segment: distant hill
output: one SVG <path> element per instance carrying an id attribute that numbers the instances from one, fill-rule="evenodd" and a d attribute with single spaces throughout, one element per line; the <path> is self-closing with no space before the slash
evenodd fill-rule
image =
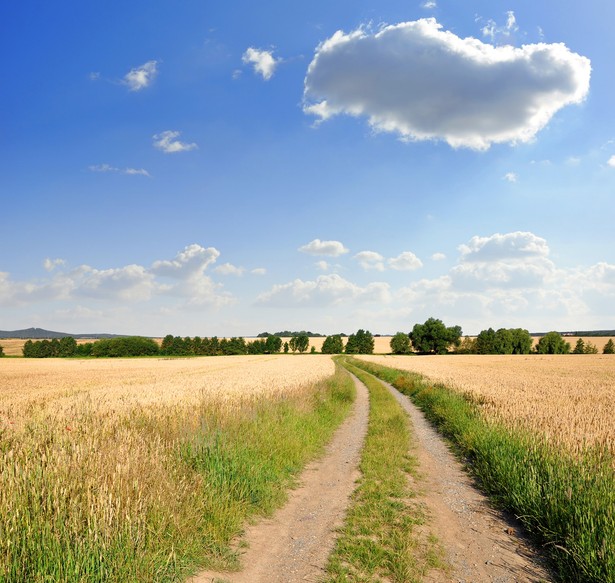
<path id="1" fill-rule="evenodd" d="M 9 331 L 0 331 L 0 338 L 42 339 L 46 339 L 61 338 L 70 336 L 76 339 L 89 338 L 93 339 L 110 338 L 121 336 L 120 335 L 100 333 L 92 334 L 73 334 L 61 332 L 51 331 L 39 328 L 28 328 L 28 329 Z"/>
<path id="2" fill-rule="evenodd" d="M 615 336 L 615 330 L 596 330 L 592 331 L 570 331 L 560 332 L 561 336 L 582 337 L 610 337 Z M 540 337 L 546 335 L 546 332 L 541 332 L 537 333 L 531 333 L 532 336 Z"/>

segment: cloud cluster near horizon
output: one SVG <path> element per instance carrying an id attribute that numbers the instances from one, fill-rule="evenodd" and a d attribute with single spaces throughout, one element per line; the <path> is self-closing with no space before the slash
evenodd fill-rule
<path id="1" fill-rule="evenodd" d="M 305 78 L 304 111 L 324 121 L 341 114 L 366 118 L 373 130 L 396 133 L 404 140 L 443 140 L 455 148 L 463 147 L 486 151 L 492 144 L 529 142 L 546 125 L 557 111 L 568 105 L 581 103 L 588 94 L 591 68 L 589 59 L 572 52 L 563 44 L 531 44 L 520 47 L 491 45 L 474 38 L 461 38 L 446 30 L 433 17 L 381 27 L 375 33 L 365 26 L 348 33 L 338 31 L 318 46 Z"/>

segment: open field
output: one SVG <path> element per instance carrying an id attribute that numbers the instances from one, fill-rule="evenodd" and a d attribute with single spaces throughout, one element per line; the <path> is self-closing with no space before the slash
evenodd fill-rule
<path id="1" fill-rule="evenodd" d="M 538 433 L 548 441 L 566 447 L 569 451 L 578 452 L 590 445 L 606 446 L 615 454 L 615 427 L 612 416 L 612 405 L 615 400 L 615 357 L 611 355 L 525 355 L 511 356 L 488 355 L 413 356 L 359 356 L 359 358 L 391 367 L 416 372 L 468 396 L 479 405 L 485 416 L 515 427 L 522 427 Z"/>
<path id="2" fill-rule="evenodd" d="M 0 581 L 176 581 L 199 567 L 217 565 L 232 567 L 236 559 L 229 545 L 250 515 L 267 513 L 283 501 L 287 489 L 302 466 L 319 452 L 348 410 L 352 397 L 352 383 L 345 376 L 334 375 L 335 366 L 328 356 L 280 356 L 165 359 L 64 360 L 0 359 Z"/>

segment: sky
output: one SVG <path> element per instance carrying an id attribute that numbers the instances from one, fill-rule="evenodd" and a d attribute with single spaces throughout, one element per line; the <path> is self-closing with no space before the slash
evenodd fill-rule
<path id="1" fill-rule="evenodd" d="M 613 73 L 615 3 L 598 0 L 495 1 L 491 0 L 340 0 L 335 2 L 159 1 L 2 2 L 0 17 L 0 330 L 36 327 L 73 333 L 227 336 L 302 329 L 329 334 L 367 329 L 376 334 L 393 334 L 433 316 L 472 335 L 487 327 L 521 327 L 533 331 L 615 329 L 615 77 Z"/>

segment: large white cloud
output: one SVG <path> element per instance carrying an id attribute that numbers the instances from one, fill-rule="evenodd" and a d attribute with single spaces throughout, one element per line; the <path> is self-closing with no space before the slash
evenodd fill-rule
<path id="1" fill-rule="evenodd" d="M 179 252 L 173 260 L 161 260 L 154 262 L 151 269 L 154 274 L 177 279 L 188 279 L 193 276 L 202 274 L 205 269 L 216 261 L 221 253 L 214 247 L 205 248 L 197 244 L 192 244 L 185 247 L 183 251 Z"/>
<path id="2" fill-rule="evenodd" d="M 336 257 L 348 253 L 349 250 L 340 242 L 335 240 L 326 240 L 322 241 L 319 239 L 314 239 L 309 243 L 300 247 L 298 250 L 301 252 L 317 256 L 325 256 Z"/>
<path id="3" fill-rule="evenodd" d="M 359 286 L 343 278 L 337 274 L 320 275 L 316 280 L 304 281 L 300 279 L 284 284 L 276 285 L 269 291 L 262 294 L 257 298 L 257 304 L 278 307 L 320 307 L 334 305 L 353 300 L 361 302 L 388 302 L 390 298 L 389 284 L 382 282 L 373 282 L 364 287 Z"/>
<path id="4" fill-rule="evenodd" d="M 520 47 L 491 45 L 474 38 L 461 38 L 446 30 L 432 17 L 383 27 L 375 33 L 363 27 L 346 34 L 340 30 L 318 46 L 305 78 L 304 111 L 325 120 L 339 114 L 367 117 L 373 129 L 397 133 L 405 139 L 416 140 L 441 139 L 456 147 L 486 149 L 493 143 L 530 141 L 558 110 L 567 105 L 582 102 L 588 93 L 591 67 L 589 59 L 572 52 L 563 44 L 533 44 Z"/>

